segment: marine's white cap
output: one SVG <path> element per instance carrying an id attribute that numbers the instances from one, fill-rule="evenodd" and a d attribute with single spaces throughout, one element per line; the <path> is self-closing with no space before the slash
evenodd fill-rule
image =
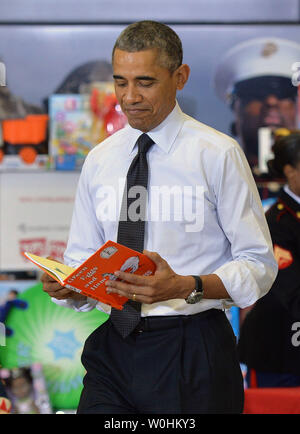
<path id="1" fill-rule="evenodd" d="M 242 42 L 229 50 L 219 63 L 215 73 L 214 82 L 217 95 L 226 102 L 230 102 L 234 84 L 240 81 L 261 76 L 277 76 L 291 78 L 293 73 L 292 67 L 295 62 L 300 62 L 300 45 L 296 42 L 284 39 L 271 37 L 256 38 Z"/>

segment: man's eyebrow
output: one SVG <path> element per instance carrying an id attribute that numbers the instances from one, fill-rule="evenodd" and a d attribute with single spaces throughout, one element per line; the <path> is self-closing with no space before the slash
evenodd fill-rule
<path id="1" fill-rule="evenodd" d="M 141 80 L 153 81 L 157 80 L 153 77 L 149 76 L 138 76 L 134 78 L 137 80 Z M 113 75 L 113 78 L 117 80 L 117 79 L 122 80 L 126 79 L 123 76 L 119 75 Z"/>
<path id="2" fill-rule="evenodd" d="M 136 79 L 141 80 L 155 81 L 156 79 L 154 77 L 148 76 L 137 76 Z"/>

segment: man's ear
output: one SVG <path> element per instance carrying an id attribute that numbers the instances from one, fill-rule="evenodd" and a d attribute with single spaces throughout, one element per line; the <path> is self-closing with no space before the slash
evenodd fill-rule
<path id="1" fill-rule="evenodd" d="M 175 71 L 176 77 L 177 90 L 182 90 L 188 80 L 190 72 L 190 68 L 187 64 L 183 64 Z"/>

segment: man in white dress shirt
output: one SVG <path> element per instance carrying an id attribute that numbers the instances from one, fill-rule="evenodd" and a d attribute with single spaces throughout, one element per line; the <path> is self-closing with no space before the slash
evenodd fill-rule
<path id="1" fill-rule="evenodd" d="M 87 370 L 78 413 L 237 413 L 243 411 L 243 383 L 236 352 L 236 341 L 223 309 L 235 305 L 243 308 L 252 304 L 269 290 L 276 276 L 277 266 L 272 251 L 272 244 L 257 190 L 243 152 L 236 141 L 182 113 L 176 101 L 176 93 L 183 88 L 189 77 L 189 66 L 182 63 L 181 41 L 174 31 L 165 25 L 150 21 L 142 21 L 129 26 L 120 34 L 113 51 L 113 67 L 116 95 L 129 124 L 97 146 L 87 156 L 79 182 L 65 260 L 68 265 L 78 266 L 107 240 L 117 240 L 119 216 L 127 171 L 137 152 L 136 140 L 144 132 L 155 142 L 147 153 L 149 170 L 147 215 L 144 242 L 145 252 L 157 265 L 155 276 L 138 276 L 120 271 L 118 277 L 122 280 L 109 280 L 107 289 L 141 303 L 141 321 L 134 331 L 124 339 L 120 336 L 110 318 L 87 339 L 81 360 Z M 62 288 L 46 274 L 42 278 L 44 290 L 59 304 L 81 311 L 89 311 L 95 307 L 109 313 L 110 307 Z"/>

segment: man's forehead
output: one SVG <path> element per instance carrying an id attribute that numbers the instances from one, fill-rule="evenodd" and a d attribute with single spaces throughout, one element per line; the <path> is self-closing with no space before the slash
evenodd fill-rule
<path id="1" fill-rule="evenodd" d="M 163 69 L 168 69 L 164 66 L 165 54 L 161 52 L 158 49 L 154 48 L 140 51 L 136 51 L 130 52 L 118 49 L 115 50 L 113 58 L 113 70 L 117 73 L 119 69 L 130 68 L 138 68 L 141 70 L 149 71 L 157 71 Z M 153 75 L 148 73 L 142 75 Z"/>
<path id="2" fill-rule="evenodd" d="M 142 60 L 144 61 L 147 60 L 151 60 L 151 61 L 155 60 L 159 57 L 159 53 L 158 49 L 154 48 L 144 50 L 134 51 L 130 51 L 122 50 L 118 48 L 116 48 L 114 52 L 113 59 L 113 63 L 120 61 L 125 61 L 125 60 L 134 62 L 138 62 Z"/>

